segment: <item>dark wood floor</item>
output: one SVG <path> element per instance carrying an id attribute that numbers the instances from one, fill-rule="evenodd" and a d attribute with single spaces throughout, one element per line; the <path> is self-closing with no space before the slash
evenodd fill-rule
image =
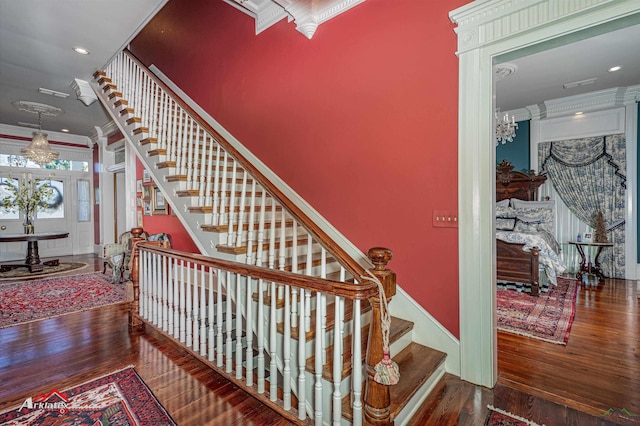
<path id="1" fill-rule="evenodd" d="M 607 280 L 604 285 L 588 290 L 581 288 L 578 295 L 576 319 L 567 346 L 555 345 L 521 337 L 499 333 L 499 381 L 494 390 L 475 386 L 447 374 L 414 417 L 412 425 L 482 425 L 488 413 L 488 403 L 545 425 L 593 425 L 608 408 L 625 408 L 633 414 L 640 413 L 639 341 L 640 331 L 637 283 L 631 281 Z M 125 306 L 115 305 L 0 330 L 0 411 L 19 405 L 28 397 L 55 388 L 64 389 L 132 364 L 176 422 L 181 425 L 284 425 L 290 423 L 157 334 L 128 330 Z M 102 270 L 101 262 L 90 257 L 76 257 L 72 259 L 93 263 L 95 270 Z"/>

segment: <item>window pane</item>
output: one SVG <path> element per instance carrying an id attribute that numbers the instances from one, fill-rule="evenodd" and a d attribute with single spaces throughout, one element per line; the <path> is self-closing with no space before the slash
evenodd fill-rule
<path id="1" fill-rule="evenodd" d="M 18 180 L 14 179 L 4 178 L 0 178 L 0 219 L 2 220 L 19 219 L 19 213 L 17 209 L 6 208 L 2 207 L 2 202 L 5 198 L 10 200 L 15 198 L 15 193 L 10 187 L 17 191 Z"/>
<path id="2" fill-rule="evenodd" d="M 37 219 L 53 219 L 64 218 L 64 185 L 62 181 L 51 179 L 39 180 L 38 185 L 44 185 L 49 186 L 53 191 L 51 196 L 41 204 L 41 209 L 37 214 Z"/>
<path id="3" fill-rule="evenodd" d="M 88 180 L 78 180 L 77 183 L 78 203 L 77 204 L 78 209 L 77 212 L 78 217 L 78 221 L 82 222 L 86 221 L 90 221 L 91 217 L 90 185 Z"/>

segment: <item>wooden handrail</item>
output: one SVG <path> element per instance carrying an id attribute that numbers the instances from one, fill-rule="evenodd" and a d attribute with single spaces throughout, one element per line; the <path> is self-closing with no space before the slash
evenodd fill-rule
<path id="1" fill-rule="evenodd" d="M 155 253 L 171 257 L 171 258 L 233 273 L 237 273 L 251 278 L 288 285 L 313 291 L 342 297 L 353 300 L 369 300 L 373 297 L 378 297 L 378 289 L 375 283 L 367 282 L 358 284 L 335 281 L 315 277 L 236 262 L 218 259 L 199 254 L 185 252 L 157 246 L 146 240 L 140 240 L 136 245 L 151 253 Z M 139 255 L 137 249 L 133 256 Z"/>
<path id="2" fill-rule="evenodd" d="M 183 109 L 224 148 L 227 153 L 232 157 L 276 200 L 287 209 L 288 213 L 332 255 L 349 273 L 358 278 L 365 274 L 365 269 L 343 249 L 323 230 L 314 222 L 295 204 L 243 155 L 221 135 L 177 94 L 153 73 L 129 50 L 125 48 L 124 53 L 142 69 L 143 69 L 154 82 L 172 97 L 174 101 Z"/>

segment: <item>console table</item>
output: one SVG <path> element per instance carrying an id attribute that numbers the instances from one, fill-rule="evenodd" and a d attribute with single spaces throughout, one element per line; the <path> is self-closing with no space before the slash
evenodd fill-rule
<path id="1" fill-rule="evenodd" d="M 576 274 L 576 278 L 581 281 L 582 281 L 583 274 L 595 274 L 601 282 L 605 277 L 605 276 L 600 266 L 599 257 L 603 249 L 607 247 L 612 247 L 614 243 L 603 243 L 587 242 L 569 241 L 569 244 L 575 245 L 581 258 L 580 267 L 579 271 Z M 593 264 L 590 258 L 588 261 L 584 251 L 584 247 L 596 247 L 597 249 Z"/>
<path id="2" fill-rule="evenodd" d="M 39 272 L 43 270 L 43 265 L 40 261 L 38 243 L 38 241 L 42 240 L 59 239 L 68 237 L 69 233 L 67 232 L 43 232 L 45 233 L 23 234 L 0 234 L 0 242 L 14 242 L 27 241 L 27 250 L 24 264 L 0 265 L 0 270 L 4 271 L 20 267 L 28 267 L 30 272 Z M 54 265 L 58 263 L 57 259 L 43 263 L 46 264 Z"/>

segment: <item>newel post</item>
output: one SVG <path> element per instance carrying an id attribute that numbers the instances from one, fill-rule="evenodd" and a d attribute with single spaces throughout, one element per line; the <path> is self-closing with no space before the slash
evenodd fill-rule
<path id="1" fill-rule="evenodd" d="M 140 236 L 144 233 L 143 228 L 133 228 L 131 232 L 133 236 L 129 241 L 131 253 L 130 268 L 132 285 L 133 287 L 133 300 L 130 305 L 129 312 L 129 324 L 130 328 L 137 327 L 143 324 L 139 317 L 139 254 L 138 243 L 146 240 Z"/>
<path id="2" fill-rule="evenodd" d="M 389 386 L 378 383 L 374 380 L 375 372 L 374 368 L 383 358 L 382 315 L 380 308 L 380 295 L 369 299 L 372 307 L 372 317 L 369 332 L 366 356 L 366 377 L 364 403 L 364 419 L 367 423 L 377 425 L 388 425 L 393 424 L 390 414 L 390 395 Z M 376 246 L 368 251 L 368 257 L 375 266 L 371 271 L 382 284 L 388 303 L 396 292 L 396 274 L 386 267 L 392 257 L 391 250 Z"/>

